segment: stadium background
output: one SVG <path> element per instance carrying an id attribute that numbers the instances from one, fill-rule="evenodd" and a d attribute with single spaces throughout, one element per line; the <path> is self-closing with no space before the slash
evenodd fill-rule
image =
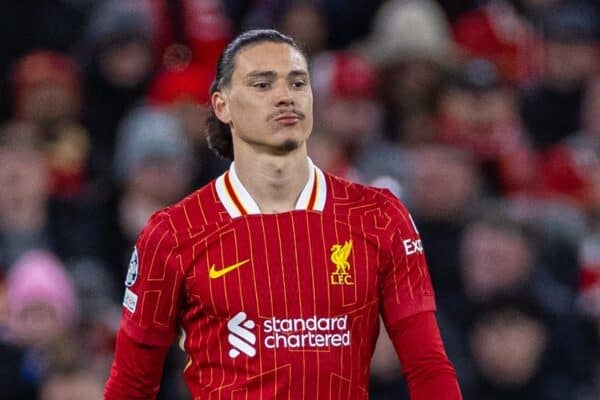
<path id="1" fill-rule="evenodd" d="M 274 27 L 295 37 L 306 50 L 311 64 L 316 124 L 309 147 L 313 160 L 324 169 L 360 182 L 388 187 L 408 205 L 420 230 L 437 296 L 439 321 L 449 356 L 455 364 L 465 399 L 600 399 L 600 64 L 598 60 L 600 17 L 596 0 L 382 0 L 362 1 L 318 0 L 24 0 L 0 4 L 0 391 L 2 399 L 101 400 L 119 321 L 123 282 L 134 239 L 150 214 L 218 175 L 228 165 L 207 150 L 202 128 L 215 61 L 228 40 L 245 28 Z M 383 334 L 373 359 L 371 399 L 408 398 L 393 349 Z M 167 362 L 160 400 L 187 399 L 180 376 L 184 355 L 174 347 Z"/>

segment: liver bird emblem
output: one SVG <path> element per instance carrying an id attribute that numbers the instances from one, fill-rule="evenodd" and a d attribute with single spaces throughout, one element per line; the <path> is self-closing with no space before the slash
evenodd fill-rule
<path id="1" fill-rule="evenodd" d="M 332 253 L 330 259 L 335 264 L 337 268 L 334 274 L 341 274 L 339 275 L 347 274 L 350 268 L 350 265 L 348 261 L 349 256 L 352 249 L 352 240 L 344 242 L 344 245 L 336 244 L 331 247 L 331 251 Z"/>

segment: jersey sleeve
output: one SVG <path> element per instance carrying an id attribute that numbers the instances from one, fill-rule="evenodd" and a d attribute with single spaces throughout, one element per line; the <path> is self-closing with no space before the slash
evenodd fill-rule
<path id="1" fill-rule="evenodd" d="M 462 399 L 454 367 L 447 357 L 434 313 L 430 311 L 417 314 L 399 321 L 387 327 L 388 333 L 397 353 L 402 366 L 402 372 L 408 384 L 411 400 L 427 400 L 431 399 L 458 400 Z"/>
<path id="2" fill-rule="evenodd" d="M 121 328 L 133 341 L 152 346 L 163 346 L 171 344 L 175 339 L 177 332 L 176 328 L 183 274 L 177 254 L 176 240 L 169 224 L 167 217 L 160 214 L 155 214 L 141 233 L 136 243 L 130 263 L 125 284 L 125 290 Z"/>
<path id="3" fill-rule="evenodd" d="M 104 400 L 142 399 L 146 400 L 155 399 L 159 390 L 164 364 L 169 348 L 168 346 L 148 346 L 137 342 L 128 337 L 122 329 L 117 336 L 115 355 L 108 380 L 105 387 Z"/>
<path id="4" fill-rule="evenodd" d="M 389 326 L 400 320 L 421 312 L 436 310 L 433 290 L 423 247 L 419 233 L 413 220 L 408 211 L 400 202 L 394 199 L 393 216 L 394 223 L 388 235 L 391 239 L 388 259 L 381 272 L 381 279 L 380 292 L 382 303 L 382 313 L 385 324 Z"/>

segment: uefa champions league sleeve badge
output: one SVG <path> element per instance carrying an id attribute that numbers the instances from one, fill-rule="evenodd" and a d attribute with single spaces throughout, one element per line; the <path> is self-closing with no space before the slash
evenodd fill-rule
<path id="1" fill-rule="evenodd" d="M 126 277 L 125 284 L 126 287 L 132 287 L 135 283 L 137 279 L 138 275 L 138 255 L 137 248 L 138 247 L 134 246 L 133 252 L 130 260 Z"/>

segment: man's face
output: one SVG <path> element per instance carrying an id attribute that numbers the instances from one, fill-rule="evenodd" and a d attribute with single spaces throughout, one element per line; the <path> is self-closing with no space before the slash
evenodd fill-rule
<path id="1" fill-rule="evenodd" d="M 235 149 L 244 143 L 260 152 L 276 154 L 284 154 L 304 145 L 313 127 L 313 97 L 309 79 L 306 60 L 300 52 L 287 44 L 264 42 L 243 49 L 235 56 L 235 66 L 230 85 L 217 95 L 221 100 L 221 104 L 213 98 L 213 107 L 221 121 L 230 125 Z"/>
<path id="2" fill-rule="evenodd" d="M 470 343 L 477 368 L 490 380 L 503 386 L 518 387 L 529 381 L 536 372 L 547 343 L 547 333 L 542 321 L 527 315 L 518 310 L 518 309 L 495 310 L 482 318 L 476 324 L 470 338 Z"/>
<path id="3" fill-rule="evenodd" d="M 467 293 L 471 298 L 480 299 L 489 298 L 496 294 L 506 292 L 519 287 L 528 278 L 532 265 L 532 255 L 526 239 L 521 233 L 507 229 L 500 228 L 476 222 L 467 228 L 464 234 L 461 252 L 462 264 L 462 277 Z"/>
<path id="4" fill-rule="evenodd" d="M 131 88 L 140 84 L 146 77 L 151 67 L 151 51 L 149 46 L 146 42 L 133 40 L 121 43 L 113 44 L 102 53 L 100 59 L 100 68 L 106 79 L 113 85 L 119 88 Z"/>

